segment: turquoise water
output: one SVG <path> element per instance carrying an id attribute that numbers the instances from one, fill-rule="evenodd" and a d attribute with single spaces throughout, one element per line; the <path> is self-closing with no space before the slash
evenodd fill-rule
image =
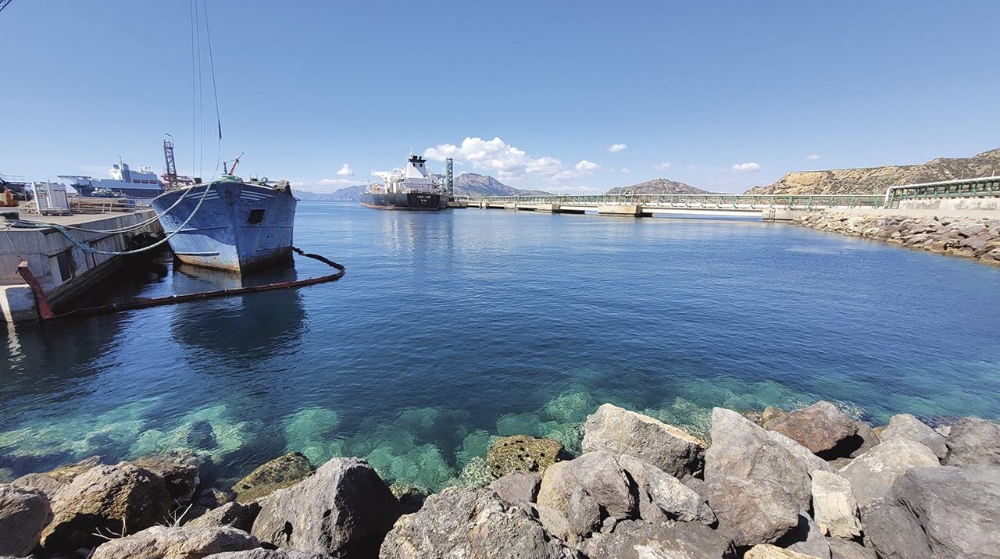
<path id="1" fill-rule="evenodd" d="M 316 465 L 335 455 L 365 456 L 384 477 L 434 489 L 484 480 L 483 456 L 493 437 L 514 434 L 553 437 L 578 450 L 583 419 L 604 401 L 635 409 L 704 436 L 713 405 L 748 410 L 775 404 L 788 408 L 827 398 L 865 420 L 884 423 L 892 413 L 909 412 L 933 422 L 968 413 L 997 419 L 1000 409 L 1000 268 L 779 224 L 739 221 L 554 215 L 471 209 L 429 214 L 379 211 L 337 203 L 301 202 L 297 214 L 295 245 L 345 264 L 348 273 L 341 281 L 292 291 L 271 292 L 7 329 L 5 361 L 0 366 L 0 480 L 97 454 L 109 462 L 186 447 L 210 457 L 209 476 L 221 484 L 286 451 L 301 451 Z M 238 284 L 233 277 L 179 268 L 162 277 L 147 274 L 115 289 L 117 297 L 188 292 Z M 322 275 L 329 269 L 314 261 L 298 258 L 295 268 L 244 281 Z"/>

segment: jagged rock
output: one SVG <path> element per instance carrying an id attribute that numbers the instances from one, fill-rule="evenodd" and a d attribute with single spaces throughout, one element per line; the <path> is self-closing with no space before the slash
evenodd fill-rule
<path id="1" fill-rule="evenodd" d="M 828 472 L 814 471 L 812 477 L 812 488 L 814 515 L 816 522 L 827 526 L 832 535 L 839 538 L 852 539 L 861 536 L 861 527 L 858 510 L 858 506 L 853 494 L 850 482 L 840 475 Z"/>
<path id="2" fill-rule="evenodd" d="M 200 474 L 199 470 L 201 461 L 192 454 L 185 455 L 161 456 L 141 459 L 134 462 L 136 466 L 149 470 L 163 479 L 172 499 L 179 505 L 186 505 L 192 502 L 200 484 Z"/>
<path id="3" fill-rule="evenodd" d="M 768 544 L 757 544 L 744 555 L 744 559 L 813 559 L 813 556 L 782 548 Z"/>
<path id="4" fill-rule="evenodd" d="M 842 412 L 831 403 L 824 401 L 820 401 L 806 408 L 793 411 L 783 420 L 774 425 L 771 429 L 784 435 L 797 442 L 815 454 L 820 454 L 833 451 L 857 434 L 857 426 L 854 420 Z M 849 450 L 842 455 L 849 454 Z"/>
<path id="5" fill-rule="evenodd" d="M 883 442 L 897 438 L 903 438 L 923 444 L 933 451 L 940 461 L 947 457 L 946 439 L 941 435 L 912 415 L 908 414 L 897 414 L 892 417 L 888 426 L 882 431 L 880 438 Z"/>
<path id="6" fill-rule="evenodd" d="M 639 520 L 626 520 L 617 524 L 613 532 L 597 534 L 587 543 L 584 549 L 590 558 L 638 559 L 735 559 L 737 555 L 735 547 L 730 539 L 723 534 L 704 525 L 663 521 L 650 522 Z"/>
<path id="7" fill-rule="evenodd" d="M 72 464 L 60 466 L 45 474 L 61 482 L 68 484 L 72 483 L 78 476 L 89 471 L 95 467 L 101 465 L 101 460 L 100 456 L 90 456 Z"/>
<path id="8" fill-rule="evenodd" d="M 239 551 L 252 549 L 259 546 L 257 540 L 245 532 L 234 528 L 176 527 L 155 526 L 126 537 L 111 540 L 99 546 L 93 551 L 92 559 L 201 559 L 207 555 L 230 551 Z"/>
<path id="9" fill-rule="evenodd" d="M 6 484 L 0 484 L 0 535 L 0 555 L 25 556 L 39 543 L 41 532 L 54 517 L 47 498 L 41 491 L 20 489 Z"/>
<path id="10" fill-rule="evenodd" d="M 579 554 L 559 540 L 549 536 L 538 522 L 526 511 L 518 507 L 511 507 L 491 490 L 466 490 L 450 488 L 428 498 L 421 510 L 414 514 L 402 516 L 385 538 L 378 556 L 388 559 L 412 559 L 432 557 L 477 557 L 578 558 Z"/>
<path id="11" fill-rule="evenodd" d="M 419 510 L 430 493 L 428 490 L 422 487 L 401 483 L 395 483 L 390 486 L 390 490 L 400 503 L 400 512 L 403 514 L 409 514 Z"/>
<path id="12" fill-rule="evenodd" d="M 597 451 L 584 454 L 574 460 L 556 463 L 549 467 L 543 475 L 537 499 L 539 507 L 549 507 L 560 512 L 571 521 L 572 527 L 585 524 L 584 520 L 572 521 L 573 517 L 585 513 L 579 507 L 572 509 L 571 499 L 575 493 L 581 490 L 590 496 L 608 516 L 618 519 L 630 518 L 635 512 L 637 504 L 632 493 L 629 479 L 612 454 L 607 451 Z M 577 505 L 587 504 L 578 498 Z M 581 538 L 586 534 L 577 533 Z"/>
<path id="13" fill-rule="evenodd" d="M 291 486 L 308 477 L 312 472 L 312 467 L 305 456 L 297 452 L 292 452 L 263 464 L 238 482 L 233 487 L 237 502 L 246 503 L 269 495 L 277 490 Z"/>
<path id="14" fill-rule="evenodd" d="M 646 416 L 609 404 L 602 404 L 595 413 L 587 418 L 582 448 L 584 453 L 605 449 L 615 455 L 630 454 L 676 477 L 701 471 L 704 462 L 705 444 L 682 430 Z"/>
<path id="15" fill-rule="evenodd" d="M 719 519 L 720 529 L 729 529 L 733 540 L 737 546 L 747 546 L 762 543 L 773 543 L 797 526 L 799 521 L 799 502 L 787 493 L 781 485 L 767 479 L 751 479 L 723 476 L 718 476 L 706 481 L 706 487 L 709 492 L 709 504 Z"/>
<path id="16" fill-rule="evenodd" d="M 278 490 L 260 501 L 261 510 L 253 524 L 252 534 L 261 540 L 275 546 L 334 555 L 340 553 L 362 553 L 366 550 L 375 550 L 399 514 L 399 503 L 379 476 L 366 461 L 353 458 L 333 458 L 317 470 L 315 474 L 291 487 Z"/>
<path id="17" fill-rule="evenodd" d="M 914 468 L 897 478 L 877 514 L 873 514 L 866 525 L 866 531 L 878 555 L 884 559 L 981 558 L 1000 556 L 1000 468 L 966 468 L 946 467 Z"/>
<path id="18" fill-rule="evenodd" d="M 832 559 L 876 559 L 876 554 L 873 550 L 855 542 L 834 537 L 835 538 L 827 538 L 827 542 L 831 550 Z"/>
<path id="19" fill-rule="evenodd" d="M 328 555 L 320 553 L 313 553 L 281 548 L 274 550 L 259 548 L 253 550 L 220 553 L 207 556 L 203 559 L 329 559 Z"/>
<path id="20" fill-rule="evenodd" d="M 849 455 L 850 458 L 854 458 L 868 451 L 880 442 L 878 437 L 869 423 L 862 421 L 856 421 L 855 424 L 857 428 L 856 436 L 861 439 L 861 443 L 859 447 L 852 451 Z"/>
<path id="21" fill-rule="evenodd" d="M 59 492 L 59 497 L 52 505 L 54 519 L 44 530 L 41 537 L 41 545 L 48 551 L 74 551 L 80 548 L 91 548 L 105 541 L 96 534 L 113 535 L 132 534 L 166 520 L 172 502 L 163 480 L 151 472 L 128 463 L 123 462 L 112 466 L 97 466 L 75 477 L 68 487 Z"/>
<path id="22" fill-rule="evenodd" d="M 823 559 L 831 559 L 831 549 L 817 523 L 812 520 L 804 510 L 800 510 L 799 514 L 798 525 L 776 542 L 777 546 L 812 557 Z"/>
<path id="23" fill-rule="evenodd" d="M 619 463 L 637 484 L 641 499 L 645 497 L 665 514 L 667 519 L 685 522 L 697 522 L 708 525 L 716 523 L 716 516 L 709 506 L 707 499 L 688 487 L 679 480 L 656 467 L 641 461 L 637 458 L 626 454 L 619 457 Z M 644 519 L 650 520 L 643 514 Z"/>
<path id="24" fill-rule="evenodd" d="M 184 525 L 195 527 L 231 527 L 250 532 L 254 522 L 261 509 L 259 503 L 254 502 L 243 504 L 232 502 L 210 510 L 203 515 L 188 522 Z"/>
<path id="25" fill-rule="evenodd" d="M 853 493 L 861 510 L 877 504 L 886 494 L 896 478 L 910 468 L 939 466 L 939 462 L 933 451 L 924 445 L 904 438 L 895 438 L 878 445 L 868 452 L 858 457 L 839 473 L 850 482 Z"/>
<path id="26" fill-rule="evenodd" d="M 56 500 L 58 493 L 69 485 L 69 482 L 62 481 L 45 473 L 29 473 L 11 482 L 11 485 L 19 489 L 30 490 L 37 490 L 44 494 L 50 502 Z"/>
<path id="27" fill-rule="evenodd" d="M 787 417 L 788 412 L 782 409 L 772 406 L 767 406 L 761 416 L 761 420 L 757 423 L 764 429 L 769 430 L 782 421 Z"/>
<path id="28" fill-rule="evenodd" d="M 492 482 L 489 487 L 495 491 L 505 502 L 526 509 L 530 509 L 530 504 L 536 501 L 541 481 L 541 475 L 536 472 L 529 473 L 521 471 L 515 471 Z"/>
<path id="29" fill-rule="evenodd" d="M 563 445 L 554 439 L 529 437 L 522 435 L 516 435 L 500 438 L 492 445 L 487 454 L 487 461 L 494 476 L 500 478 L 514 471 L 537 472 L 541 473 L 554 462 L 563 451 Z"/>
<path id="30" fill-rule="evenodd" d="M 209 487 L 201 490 L 197 495 L 196 505 L 211 508 L 216 508 L 233 500 L 233 494 L 214 487 Z"/>
<path id="31" fill-rule="evenodd" d="M 714 478 L 729 477 L 770 481 L 783 487 L 802 506 L 808 507 L 811 497 L 811 472 L 815 470 L 831 471 L 830 465 L 794 441 L 777 432 L 767 431 L 753 424 L 735 412 L 721 408 L 714 408 L 712 414 L 712 443 L 706 454 L 705 479 L 708 483 Z M 718 510 L 713 504 L 713 508 L 718 516 Z"/>
<path id="32" fill-rule="evenodd" d="M 959 420 L 951 426 L 951 431 L 946 442 L 948 453 L 944 463 L 951 466 L 970 467 L 979 466 L 1000 467 L 1000 425 L 977 417 L 967 417 Z"/>

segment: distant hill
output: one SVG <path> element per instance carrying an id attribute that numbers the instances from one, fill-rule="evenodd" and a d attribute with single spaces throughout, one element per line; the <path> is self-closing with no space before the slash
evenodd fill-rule
<path id="1" fill-rule="evenodd" d="M 494 178 L 490 176 L 481 175 L 473 173 L 464 173 L 455 178 L 455 196 L 506 196 L 529 195 L 549 195 L 550 193 L 537 190 L 523 190 L 504 185 Z"/>
<path id="2" fill-rule="evenodd" d="M 658 178 L 631 186 L 611 188 L 607 193 L 611 195 L 620 194 L 704 194 L 709 192 L 680 182 Z"/>
<path id="3" fill-rule="evenodd" d="M 920 165 L 888 166 L 867 168 L 790 172 L 772 185 L 751 188 L 745 194 L 883 194 L 889 186 L 988 176 L 1000 172 L 1000 147 L 968 158 L 937 158 Z"/>
<path id="4" fill-rule="evenodd" d="M 294 196 L 300 200 L 321 201 L 359 201 L 361 193 L 366 190 L 366 185 L 356 185 L 339 189 L 331 193 L 318 193 L 302 190 L 293 190 Z"/>

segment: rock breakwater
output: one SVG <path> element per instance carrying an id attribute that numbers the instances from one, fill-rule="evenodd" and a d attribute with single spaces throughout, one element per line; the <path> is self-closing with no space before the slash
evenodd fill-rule
<path id="1" fill-rule="evenodd" d="M 816 229 L 894 243 L 909 248 L 976 260 L 989 265 L 1000 266 L 1000 218 L 966 217 L 918 217 L 888 214 L 852 214 L 836 212 L 815 212 L 793 219 L 794 224 Z"/>
<path id="2" fill-rule="evenodd" d="M 933 429 L 912 416 L 895 416 L 888 427 L 873 430 L 825 401 L 789 414 L 713 409 L 710 445 L 673 426 L 606 403 L 587 419 L 583 453 L 575 458 L 561 455 L 544 468 L 536 461 L 523 462 L 533 472 L 513 471 L 486 487 L 452 487 L 429 497 L 408 515 L 368 462 L 354 458 L 334 458 L 291 486 L 268 488 L 250 504 L 218 503 L 234 496 L 213 488 L 191 491 L 201 483 L 196 467 L 167 468 L 163 459 L 150 469 L 127 463 L 76 468 L 73 479 L 56 480 L 52 474 L 32 474 L 0 488 L 0 555 L 65 557 L 77 550 L 96 558 L 244 558 L 307 559 L 371 557 L 402 558 L 449 557 L 615 558 L 858 557 L 994 557 L 1000 541 L 1000 424 L 970 417 Z M 269 462 L 266 471 L 288 466 L 288 456 Z M 762 419 L 780 417 L 772 431 Z M 150 515 L 122 507 L 134 502 Z M 65 484 L 58 491 L 46 493 L 53 483 Z M 161 472 L 170 472 L 173 484 L 166 484 Z M 522 462 L 504 461 L 515 469 Z"/>

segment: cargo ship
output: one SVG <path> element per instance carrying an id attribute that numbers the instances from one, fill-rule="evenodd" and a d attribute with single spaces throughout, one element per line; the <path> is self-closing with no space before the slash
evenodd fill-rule
<path id="1" fill-rule="evenodd" d="M 164 192 L 164 186 L 155 173 L 148 167 L 140 167 L 138 171 L 133 170 L 121 160 L 118 164 L 114 164 L 109 171 L 110 179 L 96 179 L 90 176 L 68 175 L 62 175 L 58 177 L 70 181 L 70 185 L 80 196 L 111 196 L 141 198 L 154 198 Z"/>
<path id="2" fill-rule="evenodd" d="M 368 189 L 362 194 L 360 203 L 364 206 L 379 209 L 412 210 L 441 210 L 447 208 L 448 196 L 440 176 L 427 172 L 425 159 L 416 155 L 410 155 L 405 168 L 384 172 L 373 172 L 372 174 L 382 179 L 382 184 L 369 185 Z"/>

